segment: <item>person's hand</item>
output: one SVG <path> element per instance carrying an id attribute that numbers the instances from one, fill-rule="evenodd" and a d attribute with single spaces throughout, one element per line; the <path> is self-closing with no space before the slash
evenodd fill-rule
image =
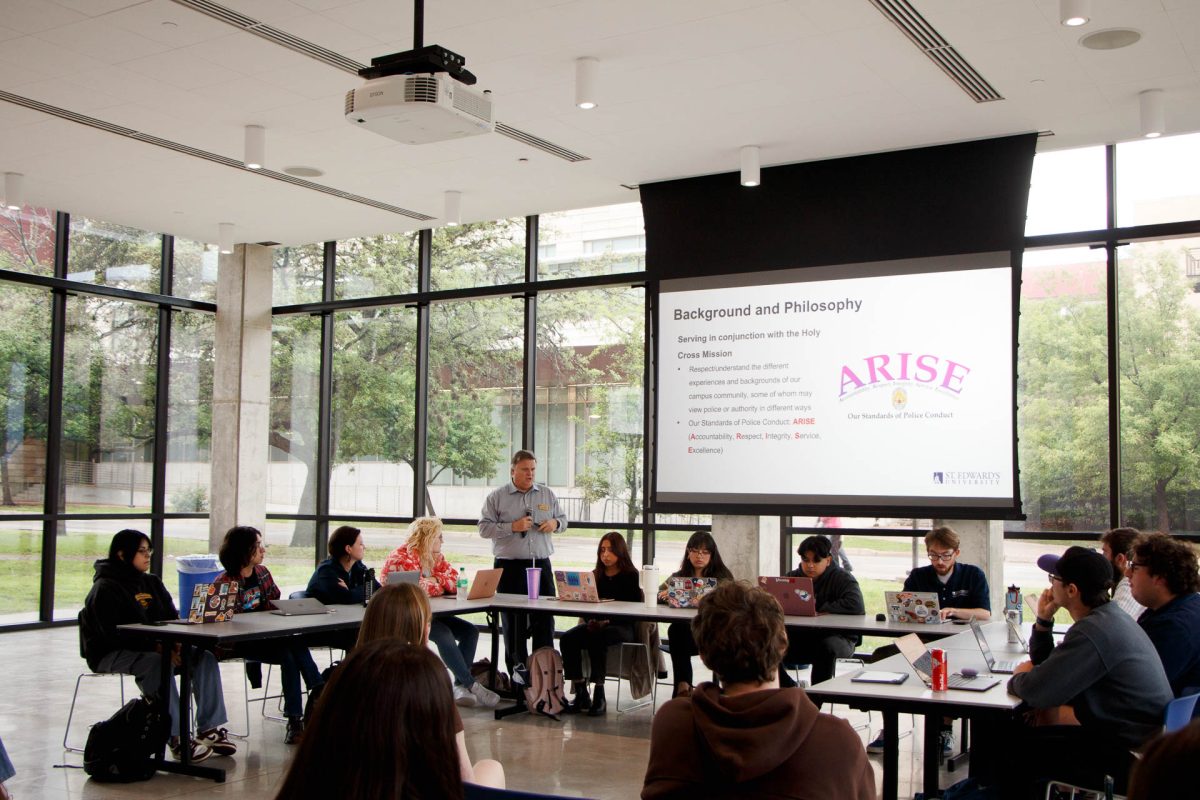
<path id="1" fill-rule="evenodd" d="M 538 526 L 538 531 L 545 533 L 552 533 L 558 529 L 558 523 L 556 519 L 550 519 L 545 521 Z"/>
<path id="2" fill-rule="evenodd" d="M 348 590 L 348 586 L 346 584 L 343 580 L 339 578 L 337 582 L 339 587 L 345 590 Z"/>
<path id="3" fill-rule="evenodd" d="M 666 601 L 668 597 L 668 591 L 664 589 L 658 592 L 658 599 L 661 601 Z"/>
<path id="4" fill-rule="evenodd" d="M 952 608 L 944 608 L 939 610 L 939 615 L 942 620 L 953 619 L 957 617 L 956 613 L 954 613 L 960 609 Z"/>
<path id="5" fill-rule="evenodd" d="M 526 533 L 533 525 L 533 519 L 529 516 L 525 516 L 513 521 L 512 526 L 513 533 Z"/>
<path id="6" fill-rule="evenodd" d="M 1054 616 L 1060 607 L 1054 600 L 1052 589 L 1048 587 L 1041 594 L 1038 599 L 1037 608 L 1037 617 L 1043 619 L 1048 619 L 1053 620 Z"/>
<path id="7" fill-rule="evenodd" d="M 1019 674 L 1031 671 L 1034 667 L 1033 662 L 1026 660 L 1017 665 L 1013 670 L 1013 674 Z"/>

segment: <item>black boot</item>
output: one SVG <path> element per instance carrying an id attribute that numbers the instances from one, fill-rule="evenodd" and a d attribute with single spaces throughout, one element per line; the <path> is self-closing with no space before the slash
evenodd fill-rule
<path id="1" fill-rule="evenodd" d="M 564 707 L 563 713 L 570 714 L 577 714 L 588 712 L 592 705 L 592 701 L 587 690 L 587 685 L 585 681 L 574 681 L 574 699 Z"/>
<path id="2" fill-rule="evenodd" d="M 606 703 L 603 683 L 597 683 L 594 690 L 590 708 L 587 712 L 588 716 L 600 716 L 606 713 Z"/>
<path id="3" fill-rule="evenodd" d="M 288 745 L 298 744 L 303 735 L 304 729 L 303 717 L 299 716 L 291 716 L 287 718 L 287 722 L 284 743 Z"/>

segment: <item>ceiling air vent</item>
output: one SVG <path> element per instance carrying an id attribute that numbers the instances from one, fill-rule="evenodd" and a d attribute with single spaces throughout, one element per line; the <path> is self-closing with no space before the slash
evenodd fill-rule
<path id="1" fill-rule="evenodd" d="M 977 102 L 990 102 L 1004 99 L 994 87 L 966 61 L 964 57 L 906 0 L 869 0 L 873 5 L 905 34 L 922 52 L 942 69 L 944 73 Z"/>

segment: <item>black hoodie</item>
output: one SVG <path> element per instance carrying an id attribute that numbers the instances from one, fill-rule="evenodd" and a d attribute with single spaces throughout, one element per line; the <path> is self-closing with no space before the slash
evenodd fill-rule
<path id="1" fill-rule="evenodd" d="M 81 653 L 92 670 L 97 670 L 100 660 L 109 653 L 117 649 L 149 651 L 154 649 L 154 643 L 141 639 L 123 639 L 118 637 L 117 626 L 124 624 L 145 623 L 178 618 L 178 613 L 171 596 L 158 576 L 139 570 L 131 564 L 120 560 L 102 559 L 95 562 L 95 573 L 92 586 L 79 615 Z"/>

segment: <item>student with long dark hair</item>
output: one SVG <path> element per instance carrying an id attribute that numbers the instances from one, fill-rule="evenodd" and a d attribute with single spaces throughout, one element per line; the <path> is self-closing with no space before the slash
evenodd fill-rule
<path id="1" fill-rule="evenodd" d="M 150 538 L 138 530 L 124 529 L 113 536 L 107 559 L 96 560 L 94 582 L 79 615 L 81 649 L 90 669 L 97 672 L 116 672 L 133 675 L 143 696 L 165 700 L 172 722 L 170 748 L 177 759 L 188 748 L 191 762 L 203 761 L 211 755 L 234 755 L 236 749 L 223 726 L 227 721 L 219 668 L 214 654 L 199 648 L 193 649 L 190 656 L 191 690 L 195 703 L 198 733 L 193 741 L 179 729 L 177 688 L 171 679 L 168 698 L 160 698 L 162 657 L 156 644 L 143 640 L 122 639 L 118 634 L 117 625 L 161 622 L 178 618 L 178 613 L 170 594 L 159 577 L 149 573 L 153 551 Z M 177 650 L 172 655 L 176 668 L 182 664 Z"/>
<path id="2" fill-rule="evenodd" d="M 383 587 L 379 593 L 373 596 L 364 615 L 356 648 L 384 639 L 398 640 L 425 648 L 428 643 L 433 618 L 427 595 L 417 584 L 402 583 Z M 506 785 L 503 767 L 498 761 L 487 759 L 472 764 L 467 750 L 463 721 L 456 707 L 451 706 L 454 722 L 453 728 L 457 753 L 463 781 L 502 789 Z"/>
<path id="3" fill-rule="evenodd" d="M 563 633 L 560 643 L 565 680 L 574 682 L 574 699 L 565 709 L 565 714 L 587 712 L 589 716 L 599 716 L 607 712 L 604 685 L 608 647 L 614 644 L 634 641 L 634 621 L 625 617 L 620 622 L 603 619 L 590 619 Z M 644 596 L 639 583 L 639 573 L 632 561 L 626 541 L 619 532 L 610 531 L 601 538 L 598 545 L 596 566 L 594 570 L 599 598 L 640 602 Z M 582 653 L 586 650 L 589 656 L 591 681 L 595 684 L 594 695 L 590 696 L 582 673 Z"/>
<path id="4" fill-rule="evenodd" d="M 305 594 L 327 605 L 350 604 L 360 604 L 364 602 L 367 582 L 372 581 L 374 590 L 380 588 L 379 582 L 368 578 L 368 570 L 364 563 L 365 547 L 361 531 L 353 526 L 344 525 L 339 527 L 330 534 L 328 545 L 329 557 L 319 564 L 308 584 Z"/>
<path id="5" fill-rule="evenodd" d="M 404 798 L 408 800 L 460 800 L 463 796 L 463 784 L 454 729 L 455 708 L 445 667 L 427 648 L 390 638 L 359 645 L 336 670 L 315 709 L 312 722 L 276 796 L 277 800 L 379 800 L 383 798 Z"/>
<path id="6" fill-rule="evenodd" d="M 734 577 L 723 561 L 714 538 L 707 531 L 696 531 L 688 540 L 681 566 L 670 578 L 714 578 L 721 582 L 732 581 Z M 681 621 L 668 625 L 668 639 L 675 686 L 671 697 L 691 695 L 693 676 L 691 658 L 698 654 L 690 623 Z M 659 603 L 667 603 L 667 582 L 663 583 L 659 590 Z"/>
<path id="7" fill-rule="evenodd" d="M 217 578 L 214 584 L 237 582 L 238 588 L 235 613 L 263 612 L 274 608 L 272 601 L 280 598 L 281 593 L 269 570 L 262 564 L 267 549 L 257 528 L 237 525 L 227 532 L 219 551 L 219 559 L 226 571 Z M 284 697 L 284 711 L 287 721 L 284 744 L 295 744 L 304 731 L 301 678 L 310 690 L 322 684 L 321 674 L 306 644 L 288 639 L 241 643 L 234 648 L 238 656 L 266 663 L 279 665 Z"/>

